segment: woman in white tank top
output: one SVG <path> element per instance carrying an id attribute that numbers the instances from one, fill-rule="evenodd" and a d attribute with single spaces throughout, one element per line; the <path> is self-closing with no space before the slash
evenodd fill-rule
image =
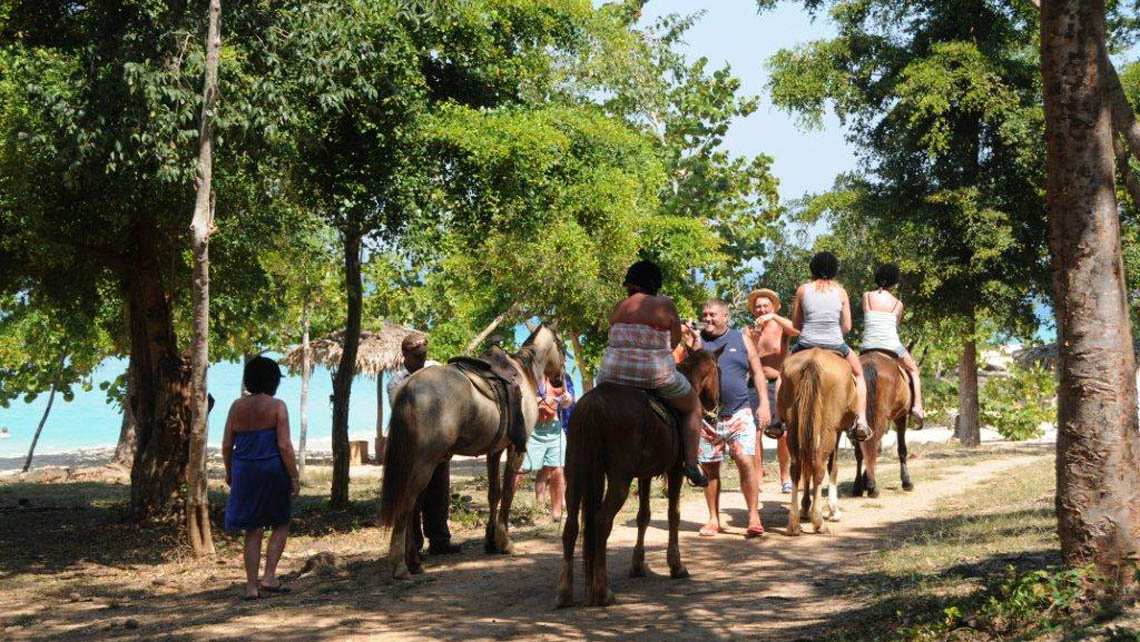
<path id="1" fill-rule="evenodd" d="M 921 426 L 924 416 L 921 387 L 921 376 L 917 365 L 900 340 L 897 329 L 903 315 L 903 304 L 889 291 L 899 283 L 900 275 L 899 268 L 893 264 L 885 264 L 876 269 L 875 280 L 880 289 L 863 295 L 864 320 L 864 330 L 861 350 L 865 351 L 875 349 L 893 353 L 903 367 L 910 375 L 913 382 L 915 400 L 911 411 Z"/>

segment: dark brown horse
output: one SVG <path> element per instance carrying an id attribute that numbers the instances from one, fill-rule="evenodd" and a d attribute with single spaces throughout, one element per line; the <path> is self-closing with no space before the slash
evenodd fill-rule
<path id="1" fill-rule="evenodd" d="M 500 412 L 497 404 L 479 391 L 463 371 L 451 366 L 436 366 L 419 370 L 407 380 L 394 399 L 385 460 L 380 512 L 380 525 L 392 528 L 389 555 L 393 576 L 400 580 L 422 571 L 419 555 L 413 544 L 409 524 L 417 499 L 428 483 L 437 465 L 453 455 L 487 455 L 490 516 L 486 532 L 486 552 L 511 553 L 513 548 L 507 530 L 513 491 L 513 477 L 521 458 L 500 428 Z M 564 360 L 561 340 L 550 327 L 539 326 L 510 360 L 522 374 L 522 411 L 528 436 L 537 418 L 537 385 L 545 374 L 553 381 L 562 381 Z M 500 477 L 499 469 L 501 452 L 508 450 L 506 469 Z"/>
<path id="2" fill-rule="evenodd" d="M 875 479 L 876 463 L 881 446 L 881 442 L 888 429 L 888 422 L 894 422 L 897 434 L 897 446 L 902 486 L 905 491 L 912 491 L 913 487 L 907 466 L 907 449 L 905 439 L 907 417 L 913 404 L 913 394 L 909 379 L 900 367 L 894 355 L 875 350 L 860 355 L 867 387 L 867 418 L 873 434 L 869 439 L 855 445 L 856 473 L 853 496 L 861 496 L 864 491 L 872 498 L 880 496 Z M 863 471 L 864 460 L 867 467 Z"/>
<path id="3" fill-rule="evenodd" d="M 838 464 L 834 455 L 841 432 L 855 422 L 855 386 L 850 367 L 844 358 L 833 352 L 819 349 L 808 349 L 789 356 L 783 364 L 782 381 L 777 400 L 780 415 L 787 428 L 787 441 L 791 457 L 790 473 L 793 486 L 786 534 L 799 536 L 801 510 L 810 510 L 810 518 L 817 534 L 828 532 L 820 507 L 822 481 L 826 473 L 830 476 L 828 499 L 828 521 L 840 520 L 837 486 Z M 804 494 L 802 508 L 797 499 L 801 489 Z"/>
<path id="4" fill-rule="evenodd" d="M 609 587 L 606 563 L 606 545 L 615 517 L 627 498 L 632 480 L 639 479 L 638 535 L 630 575 L 638 578 L 646 574 L 644 537 L 650 518 L 650 484 L 654 476 L 667 475 L 669 536 L 667 558 L 672 578 L 688 577 L 688 572 L 681 560 L 678 541 L 679 507 L 682 479 L 683 448 L 680 430 L 667 423 L 650 407 L 648 392 L 632 387 L 603 382 L 579 400 L 571 417 L 568 439 L 566 477 L 567 520 L 563 532 L 563 568 L 557 591 L 557 605 L 562 607 L 572 605 L 574 548 L 578 537 L 580 506 L 584 528 L 583 549 L 587 606 L 598 606 L 610 604 L 615 596 Z M 715 413 L 719 403 L 719 373 L 716 353 L 700 349 L 690 354 L 678 367 L 695 388 L 706 413 Z"/>

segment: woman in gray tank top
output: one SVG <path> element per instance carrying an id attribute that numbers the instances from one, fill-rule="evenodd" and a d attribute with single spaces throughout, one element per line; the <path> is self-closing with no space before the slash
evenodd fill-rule
<path id="1" fill-rule="evenodd" d="M 857 400 L 856 405 L 857 419 L 850 435 L 853 440 L 865 440 L 872 435 L 866 419 L 866 386 L 858 355 L 844 342 L 844 335 L 851 330 L 852 325 L 849 298 L 844 288 L 835 282 L 839 266 L 838 260 L 831 252 L 819 252 L 811 259 L 810 268 L 812 280 L 798 287 L 794 300 L 792 322 L 801 332 L 797 344 L 790 349 L 792 353 L 811 348 L 819 348 L 836 352 L 846 359 L 851 367 L 856 384 Z"/>

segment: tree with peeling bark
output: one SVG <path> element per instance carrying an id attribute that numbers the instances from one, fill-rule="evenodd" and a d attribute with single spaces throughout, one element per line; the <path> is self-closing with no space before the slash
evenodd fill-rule
<path id="1" fill-rule="evenodd" d="M 214 551 L 209 514 L 207 459 L 206 447 L 208 431 L 207 376 L 209 362 L 209 241 L 213 225 L 214 203 L 213 182 L 213 112 L 216 106 L 218 65 L 221 46 L 221 0 L 210 0 L 208 8 L 208 25 L 205 41 L 205 74 L 200 125 L 196 199 L 190 228 L 193 259 L 193 335 L 191 347 L 191 405 L 190 456 L 186 471 L 187 498 L 186 531 L 190 548 L 195 555 L 212 555 Z"/>
<path id="2" fill-rule="evenodd" d="M 818 126 L 826 109 L 834 112 L 848 129 L 848 139 L 862 151 L 860 173 L 839 178 L 833 191 L 810 206 L 826 213 L 836 230 L 864 230 L 876 259 L 898 263 L 912 285 L 907 309 L 923 317 L 954 319 L 960 343 L 958 436 L 968 445 L 979 444 L 977 357 L 980 319 L 989 319 L 1015 336 L 1031 337 L 1038 324 L 1033 307 L 1047 293 L 1043 188 L 1042 114 L 1035 52 L 1036 12 L 1030 5 L 991 0 L 936 4 L 913 1 L 851 3 L 805 0 L 811 12 L 828 8 L 839 35 L 778 53 L 770 60 L 772 97 L 776 105 L 799 116 L 804 126 Z"/>
<path id="3" fill-rule="evenodd" d="M 1106 49 L 1105 5 L 1097 0 L 1046 0 L 1041 6 L 1041 74 L 1043 79 L 1047 154 L 1047 203 L 1053 259 L 1055 313 L 1057 317 L 1060 381 L 1058 388 L 1057 499 L 1058 530 L 1066 563 L 1075 566 L 1093 564 L 1100 573 L 1115 580 L 1135 581 L 1131 560 L 1140 548 L 1140 449 L 1131 325 L 1127 309 L 1115 185 L 1113 82 Z"/>

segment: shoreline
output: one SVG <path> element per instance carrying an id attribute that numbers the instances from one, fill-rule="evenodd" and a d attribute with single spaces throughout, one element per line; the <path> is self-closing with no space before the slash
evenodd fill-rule
<path id="1" fill-rule="evenodd" d="M 53 467 L 62 468 L 97 467 L 109 465 L 115 453 L 115 446 L 80 448 L 34 455 L 30 471 Z M 951 441 L 954 437 L 952 429 L 932 425 L 920 430 L 908 429 L 907 434 L 907 443 L 943 443 Z M 331 438 L 319 438 L 306 443 L 306 463 L 316 464 L 327 463 L 332 457 Z M 0 457 L 0 478 L 20 473 L 26 455 Z M 983 428 L 981 434 L 983 444 L 1004 441 L 996 431 Z M 1038 439 L 1009 443 L 1052 443 L 1057 433 L 1053 427 Z M 209 460 L 219 462 L 221 458 L 220 446 L 207 446 Z M 896 438 L 895 432 L 891 429 L 884 438 L 882 445 L 884 449 L 895 446 Z M 350 435 L 350 440 L 368 440 L 370 455 L 374 455 L 372 448 L 373 436 Z M 776 443 L 764 436 L 762 443 L 765 452 L 774 452 Z M 840 443 L 840 448 L 850 448 L 847 438 L 843 436 Z"/>

